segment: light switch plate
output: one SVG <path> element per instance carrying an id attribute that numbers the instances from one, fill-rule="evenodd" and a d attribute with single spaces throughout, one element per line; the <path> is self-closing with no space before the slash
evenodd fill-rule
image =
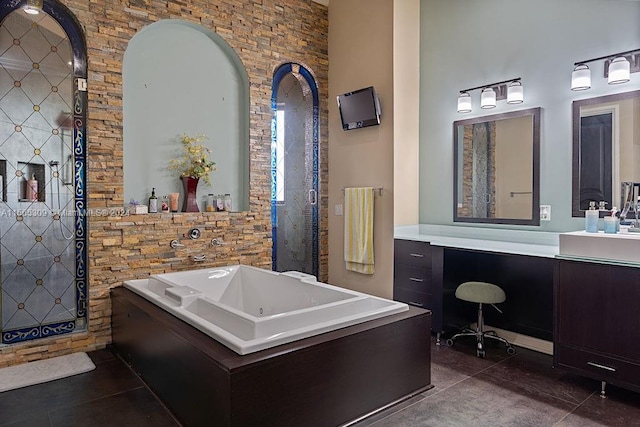
<path id="1" fill-rule="evenodd" d="M 343 205 L 341 204 L 336 204 L 334 208 L 334 212 L 336 216 L 342 216 L 343 214 Z"/>
<path id="2" fill-rule="evenodd" d="M 540 205 L 540 220 L 543 221 L 550 221 L 551 219 L 551 206 L 549 205 Z"/>

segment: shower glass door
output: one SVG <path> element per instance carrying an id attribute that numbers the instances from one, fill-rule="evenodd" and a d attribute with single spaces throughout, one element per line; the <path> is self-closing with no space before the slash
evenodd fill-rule
<path id="1" fill-rule="evenodd" d="M 318 141 L 317 118 L 318 110 L 316 86 L 310 73 L 299 64 L 286 64 L 275 72 L 273 99 L 274 118 L 272 148 L 272 195 L 273 271 L 298 271 L 318 276 Z"/>
<path id="2" fill-rule="evenodd" d="M 75 195 L 84 191 L 84 137 L 77 131 L 83 128 L 83 98 L 74 89 L 77 82 L 74 72 L 74 54 L 71 42 L 62 26 L 47 13 L 28 14 L 20 7 L 12 11 L 0 10 L 4 15 L 0 27 L 0 172 L 2 184 L 0 207 L 0 319 L 1 345 L 70 332 L 86 328 L 86 281 L 84 277 L 85 240 L 77 238 L 84 235 L 85 212 L 78 212 L 78 207 L 84 207 L 82 198 L 77 206 Z"/>

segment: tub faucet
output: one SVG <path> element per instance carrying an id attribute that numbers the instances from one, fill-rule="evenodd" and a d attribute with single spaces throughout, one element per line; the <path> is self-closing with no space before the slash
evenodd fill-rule
<path id="1" fill-rule="evenodd" d="M 207 259 L 206 255 L 194 255 L 190 257 L 193 262 L 203 262 L 207 260 Z"/>
<path id="2" fill-rule="evenodd" d="M 175 240 L 171 240 L 170 245 L 171 248 L 175 249 L 179 247 L 184 247 L 184 245 L 180 243 L 177 239 L 173 239 Z"/>

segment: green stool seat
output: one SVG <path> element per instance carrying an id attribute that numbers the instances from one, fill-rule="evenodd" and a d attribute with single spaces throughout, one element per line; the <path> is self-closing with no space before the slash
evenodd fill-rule
<path id="1" fill-rule="evenodd" d="M 477 357 L 485 358 L 485 338 L 504 343 L 509 354 L 515 354 L 515 350 L 508 341 L 501 337 L 494 331 L 484 331 L 483 303 L 491 305 L 502 314 L 502 311 L 493 304 L 503 303 L 506 299 L 505 291 L 498 286 L 490 283 L 478 281 L 469 281 L 461 284 L 456 288 L 455 295 L 457 299 L 478 304 L 478 315 L 475 329 L 466 328 L 461 332 L 457 333 L 447 340 L 447 344 L 451 346 L 454 345 L 456 339 L 467 336 L 476 338 L 476 345 Z"/>
<path id="2" fill-rule="evenodd" d="M 490 283 L 474 281 L 469 281 L 458 286 L 455 292 L 456 298 L 470 302 L 488 304 L 495 304 L 504 302 L 506 298 L 505 292 L 499 287 Z"/>

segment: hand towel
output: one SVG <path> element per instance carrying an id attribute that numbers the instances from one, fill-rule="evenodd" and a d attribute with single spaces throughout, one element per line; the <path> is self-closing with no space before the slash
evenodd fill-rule
<path id="1" fill-rule="evenodd" d="M 345 223 L 344 229 L 345 233 L 344 240 L 344 257 L 347 270 L 369 275 L 374 273 L 373 227 L 374 201 L 374 191 L 373 187 L 363 187 L 359 188 L 347 188 L 344 190 L 345 194 L 345 209 L 344 213 Z"/>

